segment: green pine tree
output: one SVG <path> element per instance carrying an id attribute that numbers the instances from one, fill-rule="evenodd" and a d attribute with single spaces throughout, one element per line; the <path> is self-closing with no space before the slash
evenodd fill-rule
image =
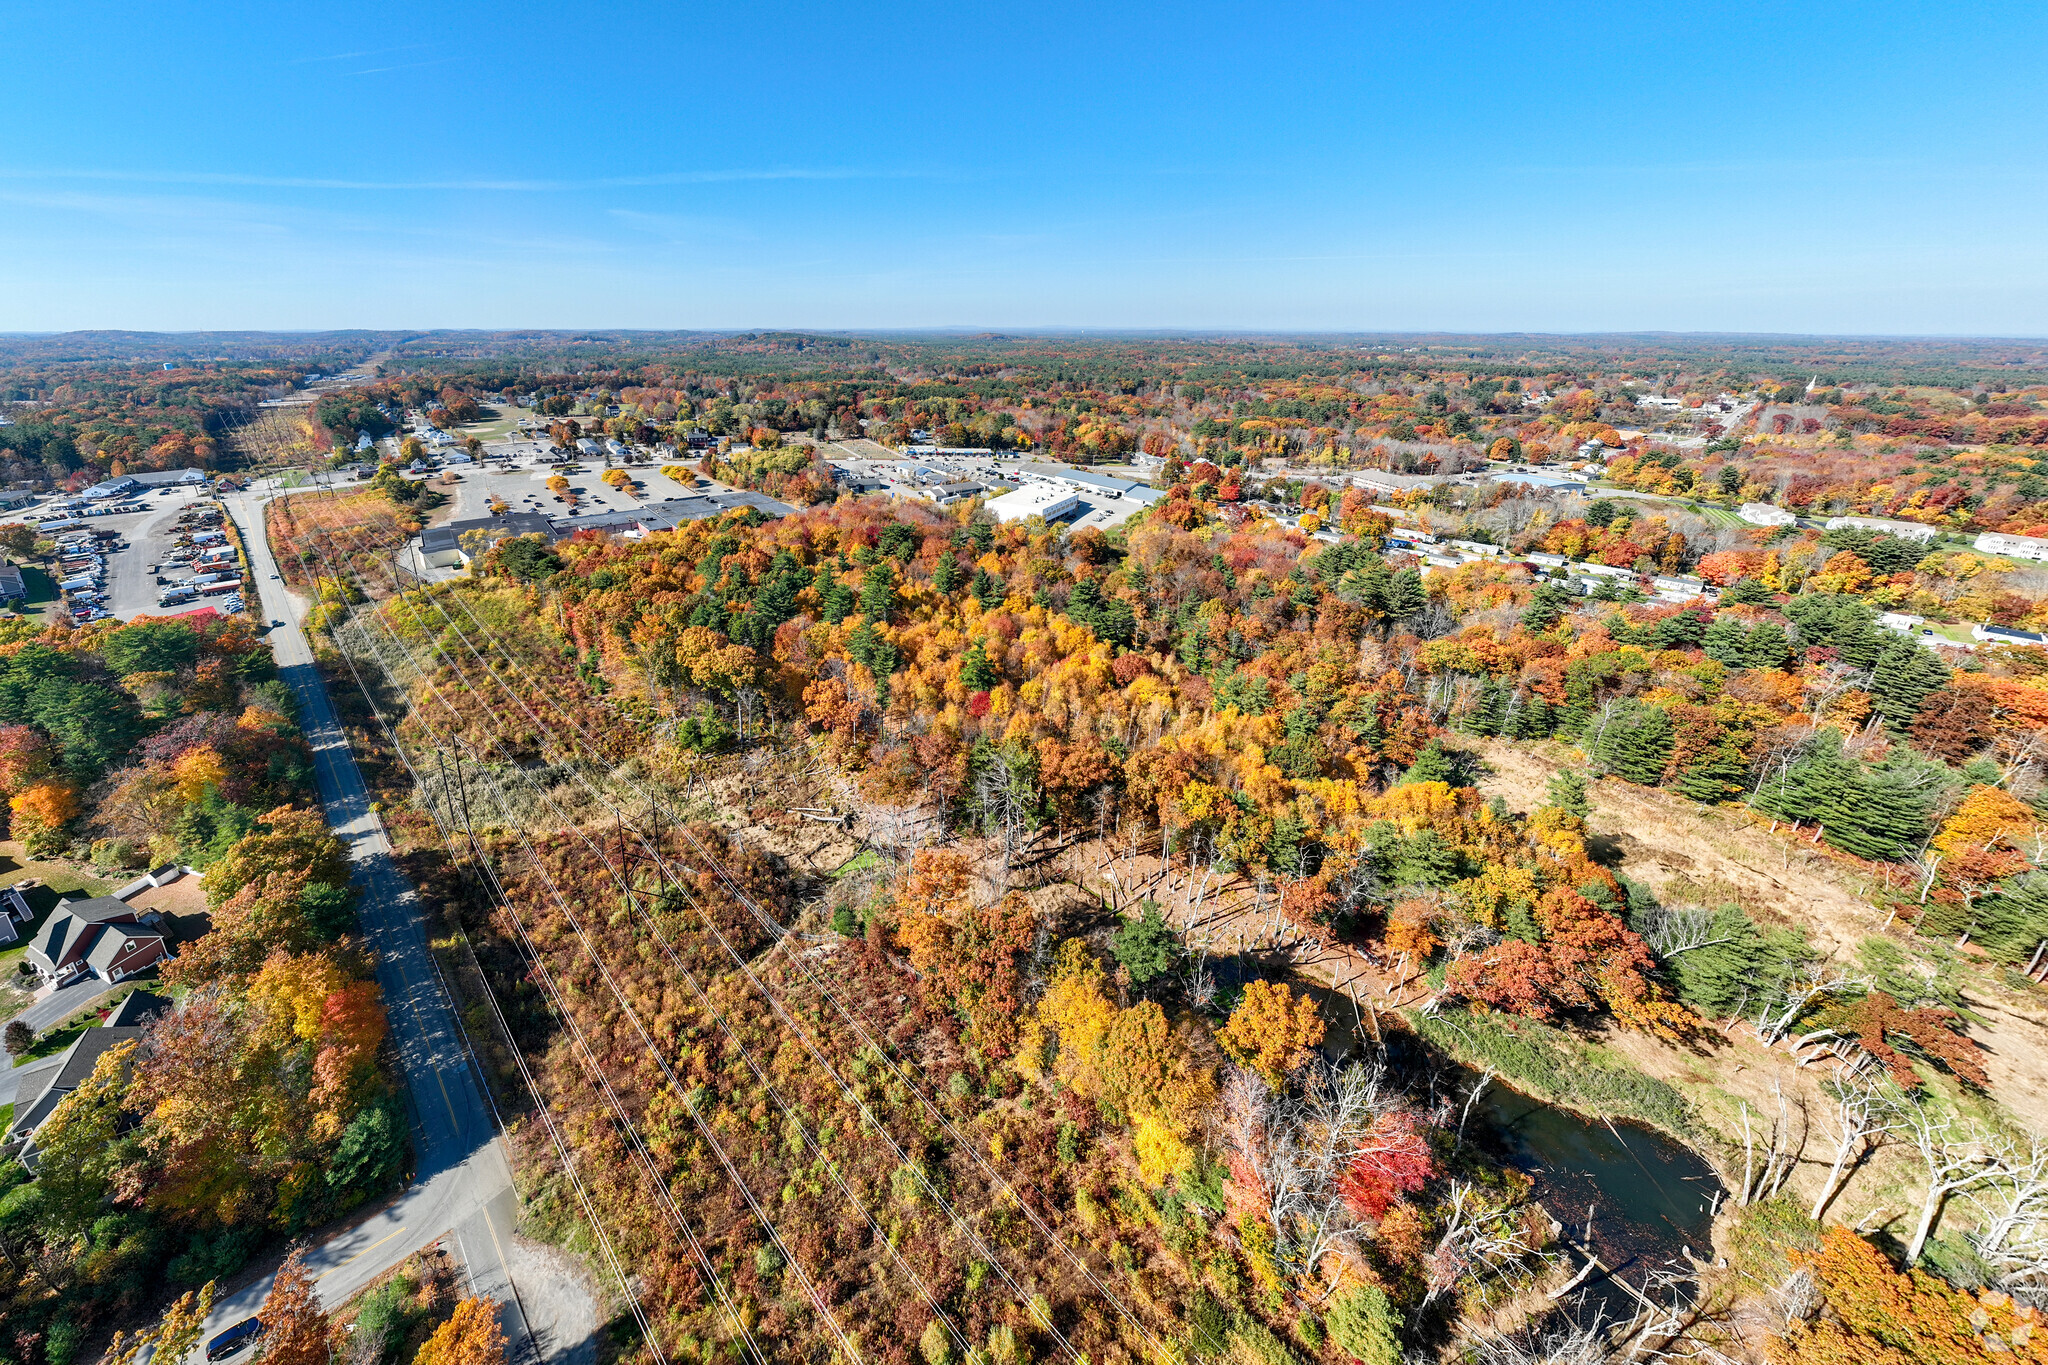
<path id="1" fill-rule="evenodd" d="M 1873 706 L 1894 733 L 1902 733 L 1917 713 L 1927 694 L 1947 684 L 1952 671 L 1912 637 L 1898 636 L 1884 648 L 1875 661 L 1870 688 Z"/>
<path id="2" fill-rule="evenodd" d="M 867 568 L 863 576 L 860 598 L 860 613 L 872 622 L 885 622 L 897 607 L 896 575 L 888 563 L 878 561 Z"/>
<path id="3" fill-rule="evenodd" d="M 1445 751 L 1439 739 L 1431 739 L 1417 755 L 1416 759 L 1404 772 L 1397 785 L 1428 781 L 1439 781 L 1454 786 L 1462 785 L 1459 764 Z"/>
<path id="4" fill-rule="evenodd" d="M 963 657 L 961 675 L 963 685 L 974 691 L 986 691 L 995 687 L 1000 681 L 1000 675 L 987 656 L 984 642 L 977 641 Z"/>
<path id="5" fill-rule="evenodd" d="M 970 590 L 984 611 L 994 610 L 1004 604 L 1005 594 L 1001 582 L 985 568 L 977 567 L 972 582 Z"/>
<path id="6" fill-rule="evenodd" d="M 822 613 L 826 621 L 835 625 L 844 621 L 855 609 L 858 603 L 854 591 L 835 578 L 823 592 Z"/>
<path id="7" fill-rule="evenodd" d="M 1760 622 L 1750 630 L 1742 648 L 1742 662 L 1744 667 L 1778 669 L 1783 667 L 1790 661 L 1791 649 L 1784 629 L 1773 622 Z"/>
<path id="8" fill-rule="evenodd" d="M 1405 620 L 1416 615 L 1427 605 L 1428 599 L 1419 570 L 1407 569 L 1393 576 L 1386 614 L 1392 620 Z"/>
<path id="9" fill-rule="evenodd" d="M 1600 731 L 1594 745 L 1593 758 L 1627 780 L 1642 785 L 1658 785 L 1675 743 L 1669 715 L 1659 707 L 1629 703 L 1616 708 Z"/>
<path id="10" fill-rule="evenodd" d="M 1711 805 L 1739 797 L 1744 789 L 1747 770 L 1739 750 L 1727 742 L 1723 741 L 1707 749 L 1680 773 L 1676 784 L 1679 792 L 1691 799 Z"/>
<path id="11" fill-rule="evenodd" d="M 1138 921 L 1126 922 L 1112 937 L 1111 950 L 1116 959 L 1128 972 L 1133 983 L 1142 987 L 1169 970 L 1177 953 L 1177 941 L 1157 902 L 1149 899 L 1142 903 Z"/>
<path id="12" fill-rule="evenodd" d="M 1582 771 L 1575 769 L 1561 769 L 1551 777 L 1546 789 L 1546 804 L 1583 820 L 1589 816 L 1591 811 L 1587 778 Z"/>
<path id="13" fill-rule="evenodd" d="M 1709 658 L 1730 667 L 1743 667 L 1747 635 L 1740 623 L 1731 616 L 1719 615 L 1704 631 L 1699 642 L 1701 649 Z"/>

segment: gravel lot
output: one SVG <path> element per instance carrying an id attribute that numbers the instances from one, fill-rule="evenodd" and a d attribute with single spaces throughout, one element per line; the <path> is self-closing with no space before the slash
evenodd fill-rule
<path id="1" fill-rule="evenodd" d="M 504 1245 L 506 1267 L 517 1290 L 532 1338 L 547 1365 L 593 1365 L 597 1351 L 598 1305 L 588 1277 L 576 1262 L 556 1248 L 514 1236 Z"/>

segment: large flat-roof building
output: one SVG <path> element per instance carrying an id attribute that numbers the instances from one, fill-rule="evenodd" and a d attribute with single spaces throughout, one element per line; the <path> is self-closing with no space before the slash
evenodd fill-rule
<path id="1" fill-rule="evenodd" d="M 1080 496 L 1062 486 L 1048 483 L 1037 483 L 1024 486 L 987 501 L 983 508 L 1003 522 L 1021 521 L 1035 515 L 1047 521 L 1054 521 L 1077 512 L 1081 506 Z"/>
<path id="2" fill-rule="evenodd" d="M 208 475 L 195 467 L 176 470 L 148 471 L 126 474 L 103 481 L 84 490 L 80 497 L 92 500 L 102 500 L 128 496 L 143 491 L 167 487 L 198 486 L 207 482 Z"/>

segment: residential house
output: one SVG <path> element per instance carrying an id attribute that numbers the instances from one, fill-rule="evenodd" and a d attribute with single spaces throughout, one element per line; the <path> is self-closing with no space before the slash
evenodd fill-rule
<path id="1" fill-rule="evenodd" d="M 1985 531 L 1974 540 L 1974 548 L 1982 552 L 2008 557 L 2032 560 L 2048 560 L 2048 539 Z"/>
<path id="2" fill-rule="evenodd" d="M 11 944 L 20 940 L 20 926 L 25 926 L 33 921 L 34 915 L 21 891 L 12 886 L 0 891 L 0 944 Z"/>
<path id="3" fill-rule="evenodd" d="M 123 1043 L 139 1040 L 144 1030 L 138 1026 L 102 1026 L 85 1030 L 49 1070 L 41 1089 L 24 1103 L 20 1102 L 27 1092 L 18 1092 L 17 1108 L 4 1140 L 10 1145 L 21 1142 L 16 1158 L 33 1174 L 38 1166 L 35 1138 L 64 1099 L 91 1077 L 101 1057 Z"/>
<path id="4" fill-rule="evenodd" d="M 1794 525 L 1797 520 L 1796 515 L 1790 511 L 1765 503 L 1744 503 L 1738 510 L 1738 516 L 1744 521 L 1754 525 L 1773 527 Z"/>
<path id="5" fill-rule="evenodd" d="M 1986 623 L 1972 626 L 1972 636 L 1979 641 L 2016 646 L 2040 646 L 2048 643 L 2048 635 L 2025 631 Z"/>
<path id="6" fill-rule="evenodd" d="M 168 955 L 169 944 L 157 912 L 140 910 L 112 896 L 60 901 L 23 954 L 47 984 L 63 985 L 87 973 L 116 982 L 139 973 Z"/>

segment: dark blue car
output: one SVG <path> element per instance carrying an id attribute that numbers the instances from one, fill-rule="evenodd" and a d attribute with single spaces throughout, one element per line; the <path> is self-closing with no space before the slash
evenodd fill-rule
<path id="1" fill-rule="evenodd" d="M 224 1330 L 212 1338 L 207 1344 L 206 1359 L 210 1362 L 234 1355 L 252 1343 L 263 1334 L 264 1329 L 258 1317 L 250 1317 Z"/>

